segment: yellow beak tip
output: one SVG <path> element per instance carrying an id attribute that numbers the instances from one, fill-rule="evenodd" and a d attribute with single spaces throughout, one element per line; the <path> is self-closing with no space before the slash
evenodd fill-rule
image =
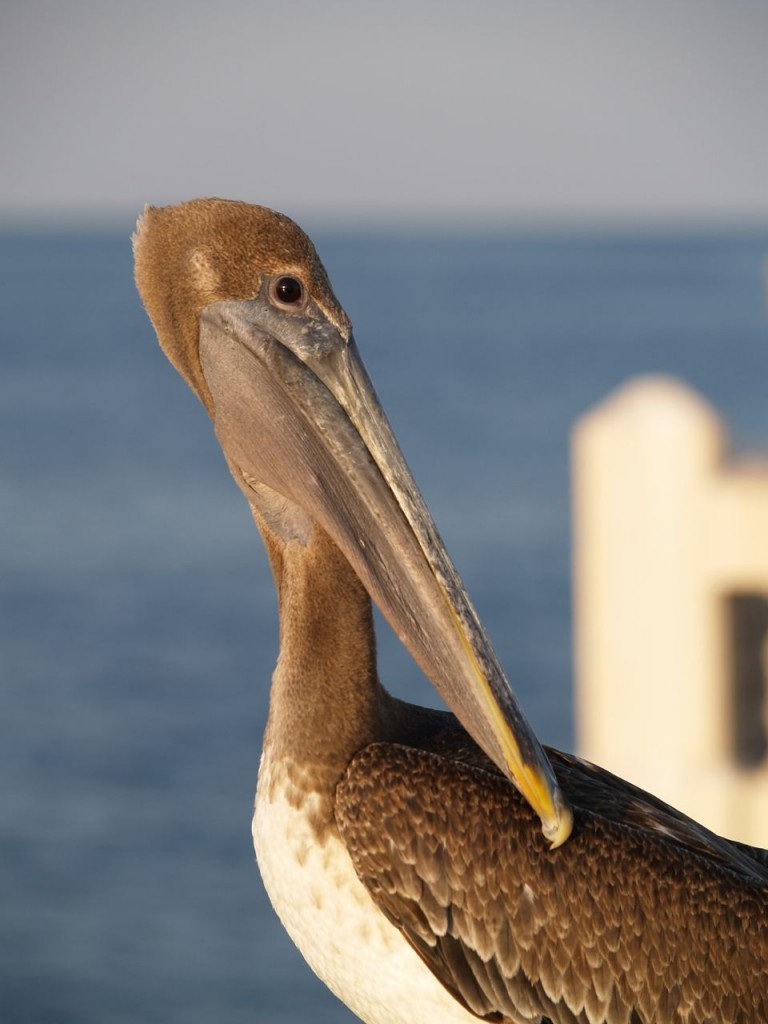
<path id="1" fill-rule="evenodd" d="M 549 843 L 552 850 L 564 845 L 572 833 L 574 821 L 572 810 L 562 793 L 546 761 L 546 767 L 522 763 L 518 756 L 510 765 L 510 777 L 528 803 L 539 817 L 543 834 Z"/>
<path id="2" fill-rule="evenodd" d="M 542 822 L 542 830 L 545 837 L 548 841 L 552 850 L 556 849 L 561 846 L 567 841 L 571 834 L 573 829 L 573 814 L 570 808 L 563 803 L 559 807 L 554 818 L 551 822 Z"/>

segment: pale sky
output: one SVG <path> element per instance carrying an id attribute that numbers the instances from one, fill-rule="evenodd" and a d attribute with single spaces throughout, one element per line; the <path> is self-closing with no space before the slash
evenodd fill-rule
<path id="1" fill-rule="evenodd" d="M 463 0 L 388 0 L 382 3 L 341 1 L 181 0 L 3 0 L 0 20 L 0 220 L 54 216 L 71 220 L 135 213 L 146 202 L 163 203 L 205 194 L 235 197 L 326 220 L 452 219 L 578 221 L 713 220 L 768 221 L 768 2 L 764 0 Z"/>

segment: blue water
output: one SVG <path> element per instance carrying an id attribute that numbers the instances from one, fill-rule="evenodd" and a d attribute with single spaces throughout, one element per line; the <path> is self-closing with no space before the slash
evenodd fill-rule
<path id="1" fill-rule="evenodd" d="M 304 966 L 268 907 L 251 851 L 250 817 L 270 675 L 276 652 L 276 618 L 270 574 L 244 501 L 228 477 L 204 412 L 162 357 L 133 289 L 127 225 L 123 236 L 18 235 L 0 240 L 0 1021 L 58 1024 L 344 1022 L 352 1019 Z M 761 279 L 768 232 L 750 234 L 625 237 L 472 235 L 318 237 L 338 294 L 355 320 L 358 343 L 414 472 L 511 678 L 543 739 L 572 746 L 568 433 L 574 418 L 631 374 L 662 371 L 681 375 L 722 409 L 738 447 L 756 448 L 768 438 L 768 339 Z M 398 693 L 426 702 L 431 693 L 398 645 L 386 635 L 380 645 L 384 677 Z"/>

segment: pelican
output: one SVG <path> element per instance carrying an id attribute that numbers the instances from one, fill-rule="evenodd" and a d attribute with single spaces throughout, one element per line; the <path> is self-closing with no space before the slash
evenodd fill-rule
<path id="1" fill-rule="evenodd" d="M 647 793 L 573 756 L 542 748 L 527 723 L 402 456 L 358 354 L 351 327 L 309 238 L 289 218 L 261 207 L 213 198 L 162 208 L 147 207 L 134 235 L 137 286 L 165 353 L 209 413 L 230 471 L 249 504 L 267 550 L 280 605 L 280 651 L 272 683 L 253 822 L 256 855 L 268 894 L 283 924 L 315 972 L 362 1020 L 374 1024 L 466 1024 L 480 1020 L 518 1024 L 751 1024 L 768 1021 L 768 853 L 721 839 Z M 453 712 L 422 709 L 390 696 L 378 679 L 371 598 Z"/>

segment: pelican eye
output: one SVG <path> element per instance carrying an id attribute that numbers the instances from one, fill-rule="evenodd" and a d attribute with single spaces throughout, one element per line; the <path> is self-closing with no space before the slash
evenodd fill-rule
<path id="1" fill-rule="evenodd" d="M 273 300 L 277 305 L 286 306 L 297 306 L 303 303 L 305 292 L 304 286 L 301 280 L 293 276 L 286 275 L 275 279 L 272 284 L 271 291 L 271 296 Z"/>

